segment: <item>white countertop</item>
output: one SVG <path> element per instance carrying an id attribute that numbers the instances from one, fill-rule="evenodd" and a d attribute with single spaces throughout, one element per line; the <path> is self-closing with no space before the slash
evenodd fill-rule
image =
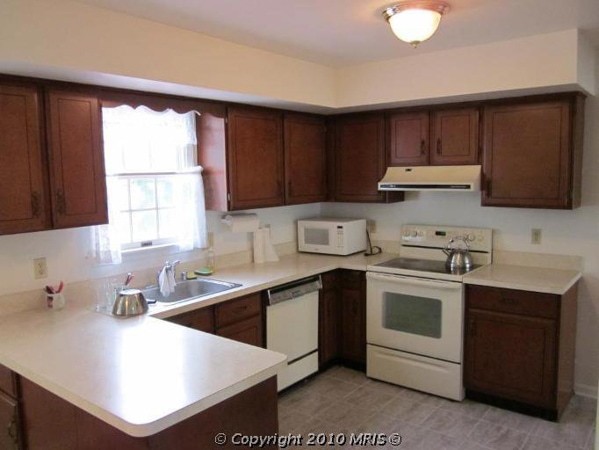
<path id="1" fill-rule="evenodd" d="M 52 311 L 41 308 L 0 316 L 0 363 L 73 404 L 132 436 L 147 436 L 161 431 L 275 375 L 286 364 L 284 355 L 204 333 L 158 319 L 167 317 L 273 287 L 291 281 L 336 269 L 366 270 L 367 266 L 398 256 L 389 252 L 367 258 L 361 254 L 345 257 L 304 254 L 282 256 L 279 262 L 248 264 L 217 270 L 211 278 L 240 283 L 241 287 L 197 300 L 166 306 L 152 306 L 149 315 L 122 319 L 93 312 L 81 305 L 88 303 L 69 300 L 64 310 Z M 464 277 L 464 283 L 562 294 L 581 277 L 577 271 L 494 264 L 480 269 Z"/>
<path id="2" fill-rule="evenodd" d="M 91 311 L 87 306 L 88 302 L 68 299 L 65 309 L 54 311 L 41 308 L 0 316 L 0 363 L 71 403 L 132 436 L 148 436 L 159 432 L 273 376 L 286 364 L 284 355 L 194 330 L 159 319 L 279 285 L 294 280 L 339 268 L 365 270 L 367 265 L 394 256 L 386 254 L 366 258 L 362 255 L 339 257 L 305 254 L 283 256 L 279 262 L 243 265 L 216 271 L 212 278 L 241 283 L 242 287 L 194 301 L 179 303 L 166 307 L 152 307 L 149 315 L 121 319 Z"/>
<path id="3" fill-rule="evenodd" d="M 467 284 L 522 290 L 553 294 L 562 295 L 581 278 L 581 272 L 574 270 L 557 269 L 503 264 L 492 264 L 476 270 L 468 274 L 463 277 L 463 282 Z"/>
<path id="4" fill-rule="evenodd" d="M 285 364 L 285 355 L 204 333 L 146 316 L 121 319 L 99 314 L 68 303 L 64 309 L 56 311 L 41 309 L 0 317 L 0 362 L 33 382 L 126 433 L 135 436 L 148 436 L 163 430 L 275 375 Z"/>

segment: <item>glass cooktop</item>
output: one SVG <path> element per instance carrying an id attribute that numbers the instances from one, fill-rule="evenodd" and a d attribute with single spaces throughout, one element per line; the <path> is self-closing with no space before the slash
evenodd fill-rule
<path id="1" fill-rule="evenodd" d="M 421 272 L 426 272 L 440 274 L 463 275 L 477 268 L 481 267 L 481 265 L 473 265 L 467 269 L 451 269 L 445 265 L 445 261 L 432 260 L 413 258 L 404 258 L 400 257 L 381 263 L 374 265 L 382 269 L 387 268 L 393 270 L 405 270 Z"/>

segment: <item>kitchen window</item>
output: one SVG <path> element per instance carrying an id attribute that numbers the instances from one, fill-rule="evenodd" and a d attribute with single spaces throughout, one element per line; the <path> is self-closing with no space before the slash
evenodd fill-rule
<path id="1" fill-rule="evenodd" d="M 100 262 L 120 262 L 120 252 L 149 247 L 176 245 L 182 251 L 205 247 L 206 243 L 205 211 L 201 168 L 197 163 L 196 112 L 178 113 L 172 110 L 158 112 L 144 106 L 135 108 L 123 105 L 112 108 L 103 108 L 103 131 L 109 217 L 109 225 L 95 227 L 94 246 L 96 257 Z"/>

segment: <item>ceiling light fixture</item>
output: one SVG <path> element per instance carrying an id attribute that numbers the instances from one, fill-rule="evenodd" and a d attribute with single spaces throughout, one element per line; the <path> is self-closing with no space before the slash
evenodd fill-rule
<path id="1" fill-rule="evenodd" d="M 449 5 L 442 1 L 426 1 L 414 0 L 412 1 L 404 1 L 387 8 L 383 12 L 383 16 L 391 27 L 394 34 L 401 40 L 410 44 L 415 48 L 420 43 L 432 37 L 439 25 L 442 15 L 446 13 L 449 9 Z"/>

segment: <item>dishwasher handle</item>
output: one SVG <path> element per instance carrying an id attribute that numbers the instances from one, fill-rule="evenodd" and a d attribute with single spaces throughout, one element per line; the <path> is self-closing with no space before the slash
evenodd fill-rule
<path id="1" fill-rule="evenodd" d="M 288 301 L 318 291 L 322 288 L 322 283 L 320 275 L 317 276 L 306 278 L 270 289 L 267 291 L 268 303 L 271 306 L 284 301 Z"/>

